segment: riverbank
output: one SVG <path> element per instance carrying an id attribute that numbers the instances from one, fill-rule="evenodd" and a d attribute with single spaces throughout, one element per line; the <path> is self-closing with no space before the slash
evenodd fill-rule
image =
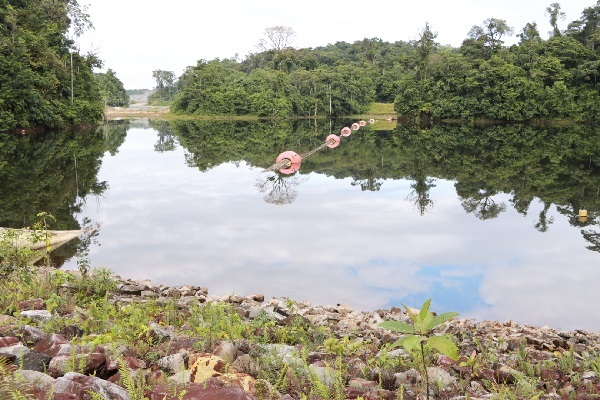
<path id="1" fill-rule="evenodd" d="M 10 278 L 0 299 L 0 356 L 8 361 L 0 364 L 0 394 L 15 393 L 30 394 L 31 398 L 178 399 L 423 399 L 427 390 L 421 356 L 390 346 L 400 335 L 378 326 L 383 321 L 411 322 L 405 311 L 398 308 L 358 312 L 345 305 L 318 305 L 286 299 L 265 299 L 262 294 L 213 296 L 206 287 L 186 286 L 169 287 L 146 281 L 132 281 L 113 276 L 106 270 L 95 270 L 83 277 L 79 271 L 42 270 Z M 579 330 L 566 332 L 550 328 L 489 321 L 475 323 L 459 316 L 441 325 L 435 334 L 447 334 L 458 346 L 461 359 L 457 362 L 431 351 L 425 357 L 432 399 L 583 399 L 600 398 L 600 334 Z"/>

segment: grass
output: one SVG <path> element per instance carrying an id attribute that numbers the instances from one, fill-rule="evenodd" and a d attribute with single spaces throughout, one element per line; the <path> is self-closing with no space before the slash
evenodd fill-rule
<path id="1" fill-rule="evenodd" d="M 365 113 L 368 115 L 378 115 L 395 116 L 396 114 L 394 110 L 394 104 L 392 103 L 379 103 L 373 102 L 370 106 L 367 112 Z"/>
<path id="2" fill-rule="evenodd" d="M 397 398 L 403 398 L 411 390 L 413 397 L 425 398 L 426 390 L 421 383 L 411 388 L 395 387 L 395 374 L 413 369 L 422 371 L 423 353 L 406 351 L 405 356 L 391 356 L 391 342 L 375 336 L 363 337 L 360 331 L 339 337 L 327 326 L 314 326 L 299 317 L 284 326 L 264 312 L 251 320 L 242 317 L 235 305 L 227 303 L 198 303 L 182 307 L 176 301 L 140 300 L 126 303 L 113 301 L 117 283 L 107 269 L 93 269 L 84 274 L 20 265 L 2 270 L 4 290 L 0 291 L 0 313 L 12 315 L 19 319 L 11 327 L 1 326 L 0 332 L 19 332 L 19 326 L 26 324 L 34 325 L 48 333 L 62 333 L 71 325 L 76 325 L 85 333 L 71 340 L 71 344 L 79 346 L 107 345 L 109 351 L 119 355 L 123 346 L 132 355 L 145 361 L 149 368 L 131 376 L 120 361 L 121 383 L 134 399 L 143 400 L 145 391 L 152 384 L 143 376 L 150 376 L 152 366 L 161 358 L 171 354 L 170 343 L 157 340 L 150 327 L 152 323 L 171 328 L 177 337 L 192 339 L 194 352 L 211 352 L 223 340 L 232 341 L 238 350 L 249 355 L 260 368 L 253 375 L 265 388 L 265 393 L 274 388 L 295 398 L 311 400 L 345 398 L 345 389 L 351 378 L 360 377 L 378 383 L 379 388 L 394 391 Z M 600 394 L 600 385 L 581 378 L 588 370 L 600 375 L 600 355 L 567 349 L 547 354 L 551 358 L 540 359 L 524 344 L 512 352 L 500 341 L 476 340 L 476 329 L 448 336 L 457 344 L 472 343 L 460 349 L 461 359 L 457 362 L 459 383 L 443 394 L 448 398 L 461 395 L 476 396 L 471 384 L 476 382 L 486 388 L 493 398 L 512 399 L 541 398 L 550 391 L 567 391 L 569 386 L 589 394 Z M 19 368 L 0 359 L 0 394 L 5 398 L 30 399 L 13 371 Z M 56 316 L 47 322 L 29 321 L 19 317 L 19 301 L 42 297 L 46 308 Z M 292 346 L 295 350 L 293 362 L 264 349 L 265 344 Z M 495 370 L 499 364 L 507 365 L 514 371 L 510 380 L 501 382 L 494 378 Z M 319 354 L 322 374 L 317 374 L 307 360 Z M 73 356 L 68 369 L 78 371 L 84 368 L 83 361 Z M 291 301 L 287 306 L 294 315 L 300 310 Z M 437 362 L 434 354 L 427 354 L 429 364 Z M 560 382 L 553 382 L 551 376 L 561 376 Z"/>

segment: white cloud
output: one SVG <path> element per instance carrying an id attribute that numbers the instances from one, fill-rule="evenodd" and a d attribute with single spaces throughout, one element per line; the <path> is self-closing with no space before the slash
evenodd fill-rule
<path id="1" fill-rule="evenodd" d="M 158 69 L 174 71 L 179 76 L 187 66 L 196 64 L 198 59 L 229 58 L 237 54 L 242 57 L 256 50 L 256 45 L 263 36 L 264 28 L 277 25 L 290 26 L 297 32 L 294 47 L 314 47 L 342 41 L 351 42 L 376 37 L 389 42 L 415 40 L 427 21 L 438 34 L 437 42 L 458 46 L 465 39 L 470 28 L 490 17 L 504 19 L 518 32 L 528 22 L 537 22 L 543 37 L 550 28 L 544 9 L 551 3 L 547 0 L 488 2 L 469 0 L 451 2 L 440 0 L 413 2 L 382 0 L 367 2 L 352 0 L 341 2 L 308 0 L 304 1 L 268 0 L 253 1 L 239 0 L 204 2 L 185 0 L 160 1 L 152 0 L 88 0 L 90 17 L 96 29 L 87 33 L 79 42 L 83 52 L 96 48 L 106 67 L 113 69 L 128 89 L 154 87 L 152 71 Z M 569 22 L 579 18 L 584 8 L 594 6 L 594 1 L 571 0 L 560 5 L 567 16 L 561 23 L 562 29 Z"/>

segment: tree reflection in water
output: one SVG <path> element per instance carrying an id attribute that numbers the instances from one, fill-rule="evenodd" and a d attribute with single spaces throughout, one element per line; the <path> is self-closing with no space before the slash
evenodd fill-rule
<path id="1" fill-rule="evenodd" d="M 270 204 L 281 205 L 290 204 L 294 202 L 297 196 L 298 192 L 296 188 L 300 183 L 304 182 L 307 178 L 302 178 L 297 175 L 289 176 L 285 176 L 281 174 L 270 174 L 268 175 L 260 175 L 257 179 L 255 186 L 262 193 L 268 192 L 264 197 L 265 202 Z"/>

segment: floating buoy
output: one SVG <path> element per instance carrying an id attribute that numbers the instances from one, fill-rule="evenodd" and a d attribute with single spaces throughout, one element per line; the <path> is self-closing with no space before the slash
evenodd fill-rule
<path id="1" fill-rule="evenodd" d="M 370 120 L 369 118 L 369 123 L 371 124 L 375 123 L 375 119 L 371 118 Z"/>
<path id="2" fill-rule="evenodd" d="M 587 217 L 587 210 L 583 209 L 580 209 L 578 215 L 580 217 Z"/>
<path id="3" fill-rule="evenodd" d="M 362 127 L 366 126 L 366 121 L 362 120 L 360 120 L 359 123 L 360 126 Z"/>
<path id="4" fill-rule="evenodd" d="M 350 135 L 352 131 L 349 127 L 345 127 L 341 129 L 340 134 L 345 137 L 350 136 Z"/>
<path id="5" fill-rule="evenodd" d="M 334 134 L 329 134 L 331 135 L 327 136 L 326 141 L 327 147 L 332 148 L 333 148 L 337 147 L 340 143 L 340 137 Z"/>
<path id="6" fill-rule="evenodd" d="M 289 160 L 290 165 L 284 168 L 279 169 L 279 172 L 286 174 L 291 174 L 297 171 L 300 167 L 302 159 L 300 155 L 292 151 L 285 151 L 278 156 L 276 160 L 276 164 L 284 160 Z"/>
<path id="7" fill-rule="evenodd" d="M 353 123 L 352 126 L 352 130 L 358 130 L 360 127 L 361 126 L 357 123 Z"/>

